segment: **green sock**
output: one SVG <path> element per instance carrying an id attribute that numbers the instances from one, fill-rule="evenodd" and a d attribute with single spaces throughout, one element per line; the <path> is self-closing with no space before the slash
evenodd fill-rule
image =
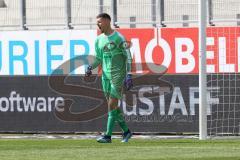
<path id="1" fill-rule="evenodd" d="M 106 134 L 107 136 L 111 136 L 112 134 L 112 133 L 115 123 L 117 116 L 117 110 L 115 109 L 113 110 L 109 112 L 108 111 L 108 116 L 107 129 Z"/>
<path id="2" fill-rule="evenodd" d="M 123 117 L 122 113 L 120 109 L 117 109 L 117 119 L 116 120 L 123 131 L 123 132 L 127 132 L 129 128 L 128 127 Z"/>

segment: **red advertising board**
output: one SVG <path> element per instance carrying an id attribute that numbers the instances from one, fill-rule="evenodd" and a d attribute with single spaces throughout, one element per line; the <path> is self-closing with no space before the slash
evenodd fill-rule
<path id="1" fill-rule="evenodd" d="M 147 70 L 152 73 L 156 73 L 161 72 L 161 66 L 167 67 L 167 74 L 197 74 L 199 66 L 198 59 L 198 28 L 160 28 L 158 29 L 122 29 L 118 30 L 126 37 L 126 39 L 132 42 L 131 50 L 133 57 L 135 63 L 146 64 L 144 69 L 144 65 L 136 70 Z M 208 73 L 219 73 L 240 72 L 240 27 L 212 27 L 207 29 L 207 37 L 206 41 L 207 45 L 207 50 L 206 54 L 207 58 L 207 64 L 206 68 Z"/>

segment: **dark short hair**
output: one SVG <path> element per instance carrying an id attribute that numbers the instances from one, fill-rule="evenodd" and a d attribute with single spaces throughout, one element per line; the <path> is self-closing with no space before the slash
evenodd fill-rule
<path id="1" fill-rule="evenodd" d="M 109 14 L 105 13 L 101 13 L 97 15 L 96 18 L 102 18 L 109 19 L 111 22 L 111 18 Z"/>

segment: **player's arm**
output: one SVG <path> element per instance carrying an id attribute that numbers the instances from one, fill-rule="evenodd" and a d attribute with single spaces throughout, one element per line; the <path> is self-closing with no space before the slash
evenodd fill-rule
<path id="1" fill-rule="evenodd" d="M 124 83 L 127 89 L 128 90 L 129 90 L 133 87 L 132 74 L 132 58 L 130 50 L 130 43 L 126 42 L 124 38 L 124 43 L 127 43 L 123 46 L 125 46 L 124 49 L 124 54 L 126 57 L 126 71 L 127 73 Z"/>
<path id="2" fill-rule="evenodd" d="M 126 70 L 128 74 L 131 74 L 132 70 L 132 58 L 131 53 L 129 48 L 127 48 L 125 52 L 126 52 L 127 59 L 125 60 L 127 61 L 126 64 Z"/>
<path id="3" fill-rule="evenodd" d="M 133 87 L 132 74 L 132 58 L 131 53 L 129 48 L 127 48 L 126 51 L 127 57 L 126 61 L 127 61 L 126 63 L 126 67 L 127 75 L 125 79 L 125 82 L 124 83 L 127 90 L 129 90 Z"/>
<path id="4" fill-rule="evenodd" d="M 102 55 L 99 48 L 98 43 L 98 39 L 96 39 L 95 44 L 95 57 L 94 61 L 91 65 L 93 69 L 94 69 L 99 66 L 102 62 Z"/>
<path id="5" fill-rule="evenodd" d="M 121 45 L 122 43 L 121 48 L 123 49 L 123 53 L 126 58 L 126 70 L 128 74 L 131 74 L 132 68 L 132 58 L 130 50 L 130 43 L 126 41 L 125 37 L 121 37 L 122 40 Z"/>
<path id="6" fill-rule="evenodd" d="M 101 60 L 100 59 L 96 57 L 93 63 L 91 64 L 92 68 L 93 69 L 94 69 L 100 65 L 101 64 Z"/>
<path id="7" fill-rule="evenodd" d="M 92 74 L 92 70 L 94 69 L 102 63 L 102 60 L 101 53 L 98 46 L 98 40 L 96 40 L 95 43 L 95 56 L 94 60 L 92 64 L 88 65 L 87 69 L 85 73 L 86 76 L 90 76 Z"/>

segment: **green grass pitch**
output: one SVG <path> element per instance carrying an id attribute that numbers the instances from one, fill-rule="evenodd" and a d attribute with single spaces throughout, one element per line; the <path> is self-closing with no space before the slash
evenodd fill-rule
<path id="1" fill-rule="evenodd" d="M 240 139 L 230 140 L 214 140 L 200 141 L 196 139 L 133 139 L 128 143 L 122 144 L 119 139 L 114 139 L 112 144 L 99 144 L 93 139 L 78 139 L 76 140 L 70 139 L 2 139 L 0 141 L 0 159 L 3 160 L 240 160 Z"/>

